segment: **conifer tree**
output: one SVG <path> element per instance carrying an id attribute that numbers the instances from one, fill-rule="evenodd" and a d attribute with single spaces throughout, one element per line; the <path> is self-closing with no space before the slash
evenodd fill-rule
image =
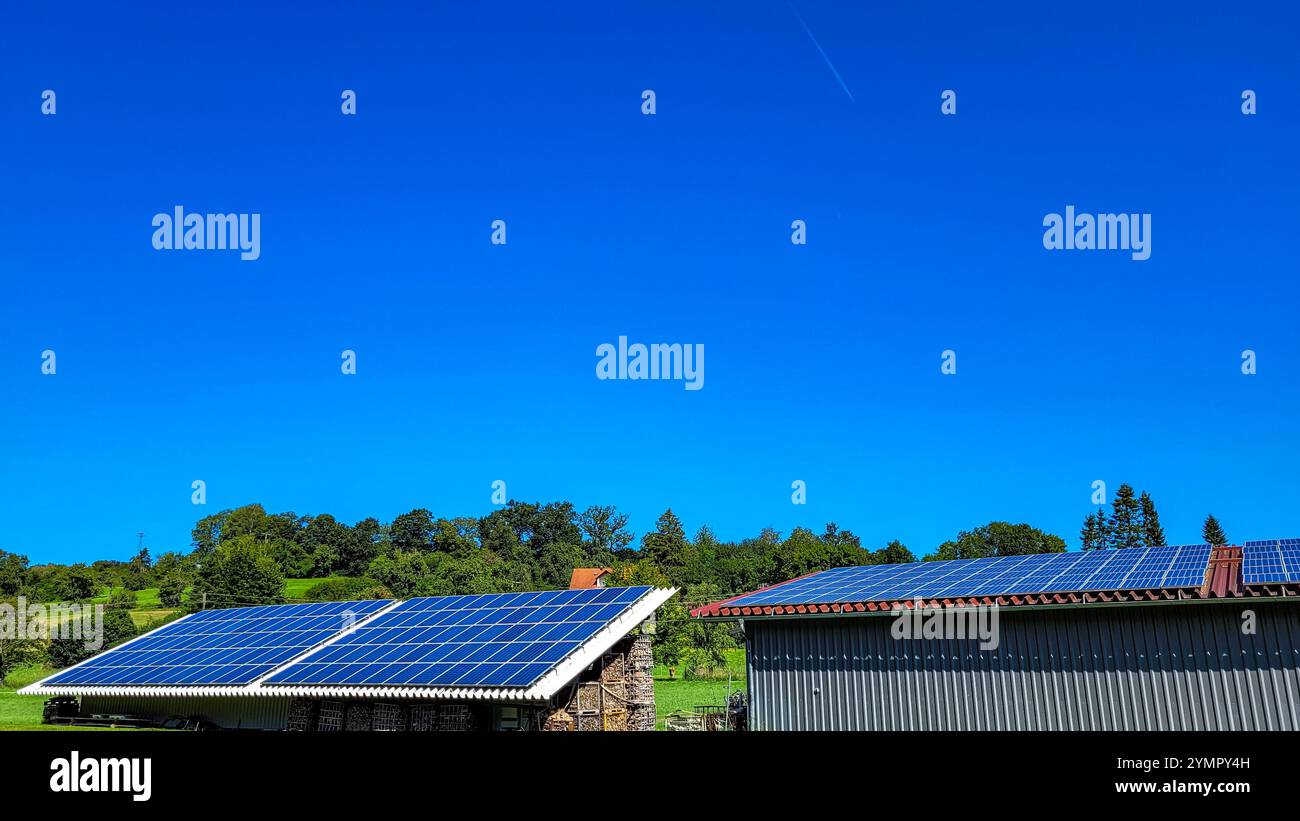
<path id="1" fill-rule="evenodd" d="M 1106 512 L 1104 507 L 1098 509 L 1096 516 L 1096 548 L 1101 549 L 1106 549 L 1114 547 L 1113 522 L 1107 518 Z"/>
<path id="2" fill-rule="evenodd" d="M 1203 527 L 1203 538 L 1204 542 L 1212 546 L 1220 546 L 1228 544 L 1225 534 L 1217 519 L 1211 514 L 1206 517 Z"/>
<path id="3" fill-rule="evenodd" d="M 1097 549 L 1103 546 L 1098 543 L 1099 537 L 1097 518 L 1096 514 L 1090 513 L 1086 518 L 1080 533 L 1080 537 L 1082 549 L 1087 550 Z"/>
<path id="4" fill-rule="evenodd" d="M 1126 483 L 1120 486 L 1112 502 L 1112 532 L 1110 542 L 1115 548 L 1130 548 L 1143 546 L 1143 534 L 1140 519 L 1140 508 L 1132 486 Z"/>
<path id="5" fill-rule="evenodd" d="M 1166 546 L 1166 540 L 1152 497 L 1144 490 L 1139 497 L 1141 525 L 1143 536 L 1143 542 L 1146 547 L 1157 547 Z"/>

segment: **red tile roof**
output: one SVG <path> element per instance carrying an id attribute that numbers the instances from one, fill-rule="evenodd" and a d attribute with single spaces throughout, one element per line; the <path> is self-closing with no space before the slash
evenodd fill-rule
<path id="1" fill-rule="evenodd" d="M 598 568 L 575 568 L 572 572 L 569 589 L 588 589 L 597 587 L 600 578 L 613 572 L 613 568 L 600 567 Z"/>
<path id="2" fill-rule="evenodd" d="M 1300 584 L 1243 585 L 1241 572 L 1242 548 L 1234 546 L 1212 548 L 1203 584 L 1199 587 L 1164 589 L 1062 592 L 994 596 L 929 599 L 920 602 L 923 608 L 954 607 L 1060 605 L 1102 603 L 1169 601 L 1253 596 L 1277 596 L 1300 595 Z M 765 605 L 733 607 L 730 603 L 752 594 L 747 593 L 691 610 L 692 617 L 727 618 L 845 613 L 887 612 L 895 608 L 914 608 L 917 602 L 911 600 L 876 601 L 789 605 Z"/>

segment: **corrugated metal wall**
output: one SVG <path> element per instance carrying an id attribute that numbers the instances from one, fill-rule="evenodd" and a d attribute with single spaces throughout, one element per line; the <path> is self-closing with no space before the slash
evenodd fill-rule
<path id="1" fill-rule="evenodd" d="M 1004 607 L 999 614 L 1000 646 L 983 652 L 973 640 L 897 640 L 890 633 L 892 617 L 844 617 L 746 621 L 751 725 L 756 730 L 1204 730 L 1300 729 L 1300 603 L 1240 599 L 1231 603 L 1183 603 L 1160 606 L 1090 607 L 1032 612 Z M 1257 633 L 1242 634 L 1242 613 L 1255 612 Z"/>
<path id="2" fill-rule="evenodd" d="M 81 700 L 82 715 L 99 714 L 124 714 L 148 716 L 164 719 L 174 716 L 201 717 L 222 727 L 245 729 L 285 729 L 288 717 L 290 698 L 260 697 L 142 697 L 84 696 Z"/>

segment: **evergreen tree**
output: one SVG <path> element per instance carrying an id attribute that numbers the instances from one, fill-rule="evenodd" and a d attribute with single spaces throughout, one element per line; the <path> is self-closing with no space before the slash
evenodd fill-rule
<path id="1" fill-rule="evenodd" d="M 1166 539 L 1154 503 L 1149 493 L 1143 491 L 1139 497 L 1141 526 L 1143 537 L 1143 542 L 1146 547 L 1159 547 L 1166 546 Z"/>
<path id="2" fill-rule="evenodd" d="M 1084 524 L 1080 532 L 1080 539 L 1082 550 L 1088 550 L 1096 549 L 1102 546 L 1098 542 L 1098 537 L 1097 518 L 1096 514 L 1091 513 L 1086 516 Z"/>
<path id="3" fill-rule="evenodd" d="M 641 554 L 669 573 L 670 579 L 676 570 L 683 568 L 689 560 L 689 544 L 686 539 L 683 526 L 672 510 L 668 509 L 657 519 L 655 531 L 645 534 L 642 541 Z"/>
<path id="4" fill-rule="evenodd" d="M 1203 527 L 1203 538 L 1204 542 L 1213 546 L 1219 546 L 1226 545 L 1228 542 L 1225 534 L 1217 519 L 1211 514 L 1206 517 Z"/>
<path id="5" fill-rule="evenodd" d="M 1095 547 L 1098 549 L 1106 549 L 1114 547 L 1113 524 L 1111 520 L 1107 518 L 1106 512 L 1104 507 L 1098 509 L 1095 520 L 1096 524 L 1096 538 Z"/>
<path id="6" fill-rule="evenodd" d="M 1119 488 L 1112 502 L 1111 543 L 1115 548 L 1130 548 L 1143 546 L 1143 535 L 1140 518 L 1140 508 L 1131 485 L 1124 483 Z"/>

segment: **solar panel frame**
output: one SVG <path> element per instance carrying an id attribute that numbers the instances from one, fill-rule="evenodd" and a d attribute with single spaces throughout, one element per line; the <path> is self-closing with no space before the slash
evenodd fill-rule
<path id="1" fill-rule="evenodd" d="M 358 621 L 394 603 L 390 600 L 276 605 L 198 611 L 46 678 L 42 685 L 87 687 L 96 686 L 134 687 L 183 685 L 196 686 L 235 686 L 248 684 L 339 634 Z"/>
<path id="2" fill-rule="evenodd" d="M 452 596 L 411 599 L 268 677 L 261 686 L 328 686 L 478 688 L 528 688 L 654 589 L 646 585 L 474 596 Z"/>
<path id="3" fill-rule="evenodd" d="M 1243 544 L 1243 560 L 1242 569 L 1243 583 L 1247 585 L 1277 583 L 1289 583 L 1300 582 L 1300 539 L 1249 540 Z"/>
<path id="4" fill-rule="evenodd" d="M 1209 544 L 1043 554 L 830 569 L 726 602 L 727 608 L 954 598 L 1128 589 L 1155 589 L 1192 587 L 1202 585 L 1211 549 Z"/>

